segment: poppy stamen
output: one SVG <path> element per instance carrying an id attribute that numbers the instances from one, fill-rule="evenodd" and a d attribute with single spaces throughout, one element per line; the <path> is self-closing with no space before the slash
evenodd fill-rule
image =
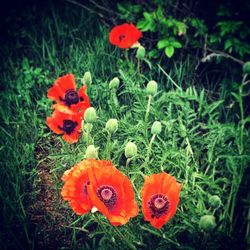
<path id="1" fill-rule="evenodd" d="M 152 216 L 151 214 L 152 219 L 153 218 L 155 217 L 158 218 L 160 217 L 168 211 L 169 207 L 169 202 L 166 196 L 165 196 L 161 194 L 155 194 L 157 195 L 153 195 L 148 203 L 148 207 L 150 208 Z"/>
<path id="2" fill-rule="evenodd" d="M 79 101 L 79 97 L 77 91 L 73 90 L 68 90 L 65 95 L 65 97 L 64 101 L 66 105 L 70 107 L 73 104 L 77 104 Z"/>
<path id="3" fill-rule="evenodd" d="M 109 210 L 112 210 L 114 207 L 116 203 L 117 199 L 117 195 L 113 187 L 105 185 L 98 187 L 97 194 L 98 198 L 100 199 Z"/>
<path id="4" fill-rule="evenodd" d="M 59 126 L 57 127 L 62 130 L 67 134 L 70 135 L 74 130 L 78 124 L 78 123 L 71 120 L 63 120 L 63 127 Z"/>

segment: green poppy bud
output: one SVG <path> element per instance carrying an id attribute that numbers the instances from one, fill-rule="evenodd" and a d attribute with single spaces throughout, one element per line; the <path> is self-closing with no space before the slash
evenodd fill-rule
<path id="1" fill-rule="evenodd" d="M 93 123 L 97 118 L 96 112 L 95 108 L 91 107 L 87 108 L 84 114 L 84 121 L 88 123 Z"/>
<path id="2" fill-rule="evenodd" d="M 86 150 L 85 154 L 85 158 L 88 159 L 97 159 L 98 157 L 98 148 L 94 148 L 96 147 L 93 145 L 89 145 Z"/>
<path id="3" fill-rule="evenodd" d="M 215 217 L 212 215 L 205 215 L 201 217 L 199 223 L 199 227 L 206 232 L 211 232 L 216 226 Z"/>
<path id="4" fill-rule="evenodd" d="M 117 89 L 119 87 L 120 81 L 118 77 L 116 77 L 112 79 L 109 84 L 109 89 Z"/>
<path id="5" fill-rule="evenodd" d="M 210 207 L 215 208 L 215 209 L 220 207 L 221 205 L 221 201 L 220 197 L 216 195 L 212 195 L 211 197 L 210 195 L 208 202 L 210 206 Z"/>
<path id="6" fill-rule="evenodd" d="M 250 74 L 250 61 L 246 62 L 243 66 L 243 73 L 248 74 Z"/>
<path id="7" fill-rule="evenodd" d="M 151 132 L 154 136 L 154 133 L 156 135 L 160 134 L 162 129 L 161 122 L 157 121 L 155 121 L 152 126 L 151 128 Z"/>
<path id="8" fill-rule="evenodd" d="M 157 92 L 158 85 L 157 82 L 156 82 L 153 80 L 152 80 L 148 82 L 146 89 L 147 94 L 150 95 L 155 95 Z"/>
<path id="9" fill-rule="evenodd" d="M 109 119 L 107 122 L 105 127 L 107 131 L 111 134 L 115 133 L 117 131 L 118 127 L 118 123 L 117 119 Z"/>
<path id="10" fill-rule="evenodd" d="M 136 57 L 136 58 L 141 59 L 143 59 L 145 56 L 145 48 L 143 46 L 139 46 L 137 50 Z"/>
<path id="11" fill-rule="evenodd" d="M 92 83 L 92 77 L 90 72 L 88 71 L 86 72 L 85 73 L 82 79 L 82 83 L 87 85 L 91 85 Z"/>
<path id="12" fill-rule="evenodd" d="M 137 147 L 134 143 L 130 142 L 128 142 L 125 147 L 125 154 L 126 158 L 131 158 L 137 155 Z"/>

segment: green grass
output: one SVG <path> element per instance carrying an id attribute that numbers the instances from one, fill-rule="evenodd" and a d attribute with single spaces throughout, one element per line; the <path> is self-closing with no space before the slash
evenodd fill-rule
<path id="1" fill-rule="evenodd" d="M 208 78 L 204 85 L 197 83 L 192 71 L 193 67 L 189 60 L 161 65 L 163 71 L 155 62 L 151 70 L 145 63 L 142 80 L 138 75 L 132 52 L 130 56 L 130 68 L 124 60 L 123 52 L 109 45 L 108 40 L 108 29 L 96 21 L 96 17 L 73 6 L 69 5 L 58 9 L 41 10 L 34 20 L 32 13 L 37 9 L 30 9 L 24 20 L 34 21 L 35 25 L 15 29 L 17 41 L 13 48 L 7 44 L 2 49 L 7 51 L 16 48 L 15 52 L 6 58 L 3 64 L 5 70 L 1 75 L 3 90 L 1 94 L 1 125 L 0 129 L 1 151 L 1 183 L 0 196 L 2 205 L 1 214 L 1 242 L 4 248 L 14 248 L 21 245 L 25 248 L 50 247 L 61 249 L 107 249 L 111 248 L 128 249 L 128 243 L 138 249 L 230 249 L 239 249 L 243 247 L 249 234 L 246 229 L 249 224 L 246 219 L 249 208 L 250 195 L 244 191 L 249 177 L 249 129 L 242 128 L 242 117 L 240 113 L 240 100 L 235 99 L 230 92 L 240 90 L 240 83 L 232 91 L 227 90 L 230 83 L 221 83 L 219 87 Z M 130 177 L 136 192 L 136 199 L 140 205 L 140 190 L 143 184 L 143 175 L 165 171 L 175 176 L 182 185 L 181 200 L 175 217 L 160 230 L 156 230 L 144 221 L 141 213 L 126 225 L 116 229 L 102 216 L 89 214 L 81 217 L 74 215 L 67 203 L 62 201 L 60 195 L 62 184 L 61 177 L 64 171 L 83 159 L 87 143 L 82 135 L 76 145 L 69 145 L 46 128 L 45 117 L 51 114 L 51 103 L 46 97 L 46 93 L 56 78 L 68 72 L 74 73 L 79 87 L 81 78 L 86 70 L 92 73 L 93 83 L 88 91 L 92 106 L 97 109 L 98 119 L 91 132 L 94 144 L 99 148 L 99 159 L 106 158 L 107 134 L 104 129 L 106 121 L 110 118 L 117 118 L 119 122 L 119 129 L 111 139 L 111 159 L 116 166 Z M 147 81 L 153 79 L 158 80 L 159 91 L 153 99 L 148 120 L 144 121 L 147 103 L 145 88 Z M 153 143 L 148 165 L 142 170 L 151 136 L 150 128 L 155 119 L 162 122 L 163 130 Z M 205 234 L 198 227 L 200 217 L 207 213 L 216 215 L 217 228 L 210 234 Z M 124 148 L 128 140 L 137 143 L 139 155 L 130 163 L 129 168 L 125 168 Z M 121 84 L 117 92 L 119 107 L 114 106 L 108 86 L 109 81 L 116 76 L 121 79 Z M 219 195 L 223 205 L 214 212 L 208 205 L 208 197 L 214 194 Z"/>

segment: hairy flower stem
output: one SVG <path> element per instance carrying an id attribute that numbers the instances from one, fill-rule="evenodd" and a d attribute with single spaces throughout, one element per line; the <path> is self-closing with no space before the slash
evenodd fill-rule
<path id="1" fill-rule="evenodd" d="M 148 98 L 148 102 L 145 116 L 145 123 L 147 123 L 150 110 L 150 107 L 152 99 L 152 95 L 149 95 Z"/>
<path id="2" fill-rule="evenodd" d="M 86 131 L 86 139 L 87 145 L 88 147 L 91 143 L 91 139 L 92 140 L 90 132 L 91 132 L 92 128 L 92 124 L 88 123 L 87 123 L 85 127 Z"/>
<path id="3" fill-rule="evenodd" d="M 111 239 L 113 237 L 112 233 L 108 230 L 106 228 L 103 223 L 100 219 L 97 213 L 93 213 L 95 214 L 92 214 L 97 223 L 99 224 L 103 232 L 103 233 L 107 233 L 110 237 Z"/>
<path id="4" fill-rule="evenodd" d="M 117 100 L 116 90 L 112 90 L 111 95 L 112 95 L 112 99 L 115 107 L 118 107 L 119 105 L 118 98 Z"/>
<path id="5" fill-rule="evenodd" d="M 248 83 L 246 80 L 248 74 L 245 74 L 243 77 L 242 82 L 239 88 L 239 92 L 238 97 L 237 99 L 239 103 L 240 113 L 240 129 L 239 134 L 240 132 L 239 139 L 239 144 L 238 149 L 239 155 L 242 155 L 244 151 L 244 130 L 245 126 L 244 109 L 243 97 L 244 97 L 243 89 L 246 84 Z M 230 216 L 231 228 L 231 232 L 233 229 L 233 224 L 234 214 L 237 196 L 238 192 L 236 191 L 237 192 L 233 192 L 233 194 L 231 206 Z M 238 177 L 238 181 L 237 181 L 235 186 L 236 190 L 239 190 L 239 187 L 241 183 L 244 173 L 245 160 L 243 158 L 240 163 L 241 168 L 240 166 Z"/>
<path id="6" fill-rule="evenodd" d="M 145 163 L 145 165 L 148 165 L 151 153 L 152 147 L 153 142 L 154 142 L 156 135 L 155 133 L 152 137 L 148 146 L 146 158 Z"/>
<path id="7" fill-rule="evenodd" d="M 107 141 L 106 148 L 106 155 L 107 159 L 110 159 L 111 161 L 111 135 L 108 131 Z"/>
<path id="8" fill-rule="evenodd" d="M 113 227 L 114 231 L 118 234 L 116 235 L 119 235 L 120 239 L 125 242 L 130 249 L 135 250 L 136 250 L 136 247 L 130 243 L 130 241 L 126 239 L 122 233 L 121 233 L 117 227 Z"/>
<path id="9" fill-rule="evenodd" d="M 147 107 L 144 120 L 145 122 L 145 135 L 146 139 L 148 138 L 147 129 L 148 118 L 150 111 L 151 101 L 152 103 L 152 98 L 153 98 L 151 94 L 150 96 L 149 94 L 148 99 Z"/>
<path id="10" fill-rule="evenodd" d="M 141 83 L 142 81 L 142 76 L 140 70 L 141 65 L 141 61 L 139 58 L 137 61 L 137 69 L 140 81 Z"/>

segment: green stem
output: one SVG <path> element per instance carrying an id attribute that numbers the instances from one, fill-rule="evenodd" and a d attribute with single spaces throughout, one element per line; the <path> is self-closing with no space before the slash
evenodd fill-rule
<path id="1" fill-rule="evenodd" d="M 110 147 L 111 143 L 111 135 L 108 131 L 107 141 L 106 148 L 106 153 L 107 159 L 110 159 L 111 161 L 111 151 Z"/>
<path id="2" fill-rule="evenodd" d="M 156 135 L 157 134 L 153 134 L 153 135 L 150 141 L 147 152 L 146 161 L 144 161 L 148 164 L 151 152 L 152 148 L 152 145 L 155 139 Z"/>
<path id="3" fill-rule="evenodd" d="M 130 68 L 130 63 L 128 55 L 128 49 L 126 49 L 125 52 L 125 57 L 127 62 Z"/>
<path id="4" fill-rule="evenodd" d="M 118 107 L 119 105 L 119 103 L 116 95 L 116 91 L 114 90 L 112 90 L 112 93 L 111 93 L 113 101 L 115 107 Z"/>
<path id="5" fill-rule="evenodd" d="M 87 145 L 88 147 L 91 143 L 91 133 L 90 135 L 92 124 L 91 123 L 87 123 L 85 127 L 86 129 L 86 139 Z"/>
<path id="6" fill-rule="evenodd" d="M 152 99 L 152 95 L 149 95 L 148 98 L 148 102 L 145 116 L 145 123 L 147 123 L 150 110 L 150 107 Z"/>
<path id="7" fill-rule="evenodd" d="M 140 81 L 141 82 L 142 82 L 142 78 L 140 70 L 141 61 L 139 58 L 137 61 L 137 69 Z"/>
<path id="8" fill-rule="evenodd" d="M 240 124 L 240 128 L 239 155 L 242 155 L 244 151 L 244 130 L 245 126 L 244 119 L 244 107 L 243 98 L 244 94 L 243 93 L 243 89 L 246 83 L 247 74 L 246 74 L 243 76 L 242 83 L 239 88 L 239 97 L 240 117 L 241 119 Z M 242 180 L 244 173 L 244 158 L 240 163 L 240 167 L 238 175 L 238 180 L 235 186 L 235 188 L 232 199 L 230 215 L 230 219 L 232 224 L 233 224 L 233 220 L 234 216 L 235 207 L 237 195 L 238 192 L 235 190 L 238 190 Z M 233 225 L 231 227 L 231 232 L 233 229 Z"/>
<path id="9" fill-rule="evenodd" d="M 127 245 L 130 249 L 136 250 L 136 247 L 130 243 L 118 229 L 119 228 L 113 227 L 115 231 L 119 236 Z"/>

